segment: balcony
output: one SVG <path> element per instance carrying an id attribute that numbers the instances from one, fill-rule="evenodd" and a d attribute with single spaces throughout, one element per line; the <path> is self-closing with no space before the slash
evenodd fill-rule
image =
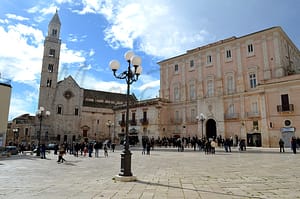
<path id="1" fill-rule="evenodd" d="M 135 120 L 130 120 L 129 123 L 131 126 L 136 126 L 137 125 L 137 121 L 134 119 Z"/>
<path id="2" fill-rule="evenodd" d="M 247 112 L 246 115 L 246 117 L 251 118 L 260 117 L 260 112 Z"/>
<path id="3" fill-rule="evenodd" d="M 176 124 L 177 125 L 182 124 L 183 120 L 182 118 L 171 118 L 170 120 L 172 124 Z"/>
<path id="4" fill-rule="evenodd" d="M 293 112 L 294 110 L 294 104 L 291 104 L 287 105 L 277 105 L 277 112 Z"/>
<path id="5" fill-rule="evenodd" d="M 234 119 L 238 119 L 239 117 L 239 113 L 225 113 L 224 115 L 224 119 L 230 120 Z"/>
<path id="6" fill-rule="evenodd" d="M 119 120 L 119 124 L 121 127 L 125 127 L 126 125 L 126 124 L 125 120 L 121 120 L 120 122 Z"/>
<path id="7" fill-rule="evenodd" d="M 140 123 L 143 125 L 148 125 L 149 123 L 148 119 L 146 118 L 142 118 L 141 120 L 140 118 Z"/>

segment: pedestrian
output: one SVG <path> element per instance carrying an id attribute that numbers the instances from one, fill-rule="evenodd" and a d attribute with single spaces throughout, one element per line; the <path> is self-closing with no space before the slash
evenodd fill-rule
<path id="1" fill-rule="evenodd" d="M 95 153 L 95 157 L 98 158 L 99 156 L 99 144 L 97 141 L 94 145 Z"/>
<path id="2" fill-rule="evenodd" d="M 147 156 L 148 155 L 150 155 L 151 145 L 152 145 L 150 141 L 148 141 L 146 145 Z"/>
<path id="3" fill-rule="evenodd" d="M 143 138 L 142 139 L 142 144 L 143 150 L 142 151 L 142 155 L 145 155 L 147 143 L 147 141 L 145 137 Z"/>
<path id="4" fill-rule="evenodd" d="M 63 157 L 63 156 L 65 153 L 65 149 L 64 145 L 61 145 L 59 149 L 58 162 L 57 160 L 58 163 L 62 162 L 62 164 L 65 160 L 66 161 Z"/>
<path id="5" fill-rule="evenodd" d="M 55 143 L 54 148 L 54 155 L 58 155 L 57 154 L 59 148 L 59 145 Z"/>
<path id="6" fill-rule="evenodd" d="M 106 143 L 104 146 L 104 153 L 105 157 L 108 157 L 108 151 Z"/>
<path id="7" fill-rule="evenodd" d="M 293 136 L 291 142 L 291 147 L 293 151 L 294 154 L 296 154 L 297 143 L 296 140 L 295 136 Z"/>
<path id="8" fill-rule="evenodd" d="M 46 147 L 44 143 L 41 145 L 41 159 L 46 159 Z"/>
<path id="9" fill-rule="evenodd" d="M 114 143 L 113 142 L 111 146 L 112 152 L 114 152 L 116 144 Z"/>
<path id="10" fill-rule="evenodd" d="M 211 142 L 211 153 L 214 154 L 215 154 L 215 151 L 216 143 L 213 139 Z"/>
<path id="11" fill-rule="evenodd" d="M 284 150 L 284 142 L 282 138 L 281 137 L 279 141 L 280 153 L 282 152 L 286 152 Z"/>
<path id="12" fill-rule="evenodd" d="M 94 148 L 93 143 L 89 143 L 88 148 L 89 157 L 92 157 L 93 149 Z"/>

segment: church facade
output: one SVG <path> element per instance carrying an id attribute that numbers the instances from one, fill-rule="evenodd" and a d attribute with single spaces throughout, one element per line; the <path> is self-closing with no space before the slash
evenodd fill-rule
<path id="1" fill-rule="evenodd" d="M 49 116 L 44 115 L 41 121 L 36 121 L 37 125 L 42 122 L 40 135 L 41 142 L 51 143 L 56 142 L 56 143 L 82 141 L 85 139 L 92 140 L 101 140 L 110 139 L 108 129 L 106 125 L 107 121 L 114 121 L 114 113 L 112 107 L 119 104 L 124 104 L 127 96 L 123 94 L 92 90 L 81 88 L 71 76 L 66 77 L 64 80 L 58 81 L 59 62 L 60 54 L 61 41 L 59 37 L 60 33 L 61 24 L 57 11 L 48 25 L 48 34 L 45 39 L 42 65 L 38 107 L 44 107 L 44 112 L 48 111 L 51 112 Z M 136 101 L 135 97 L 131 94 L 130 101 Z M 39 131 L 38 127 L 36 130 Z"/>

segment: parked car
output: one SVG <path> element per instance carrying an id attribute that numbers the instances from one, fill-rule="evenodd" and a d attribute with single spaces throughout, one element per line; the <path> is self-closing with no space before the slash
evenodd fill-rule
<path id="1" fill-rule="evenodd" d="M 0 147 L 0 157 L 8 157 L 9 155 L 5 149 L 5 147 Z"/>
<path id="2" fill-rule="evenodd" d="M 17 155 L 18 154 L 18 150 L 16 146 L 6 146 L 5 149 L 5 151 L 11 154 L 12 155 Z"/>
<path id="3" fill-rule="evenodd" d="M 48 144 L 46 147 L 46 150 L 54 150 L 55 149 L 55 145 L 57 144 L 50 143 L 52 144 Z"/>

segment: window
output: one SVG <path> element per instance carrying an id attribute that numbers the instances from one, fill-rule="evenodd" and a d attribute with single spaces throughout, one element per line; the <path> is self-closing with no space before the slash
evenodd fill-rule
<path id="1" fill-rule="evenodd" d="M 174 100 L 177 101 L 178 101 L 180 96 L 179 93 L 179 88 L 177 85 L 174 89 Z"/>
<path id="2" fill-rule="evenodd" d="M 175 121 L 178 122 L 179 122 L 180 118 L 179 115 L 179 111 L 175 111 Z"/>
<path id="3" fill-rule="evenodd" d="M 52 36 L 57 36 L 57 29 L 52 29 Z"/>
<path id="4" fill-rule="evenodd" d="M 194 66 L 194 60 L 190 60 L 190 67 L 193 68 Z"/>
<path id="5" fill-rule="evenodd" d="M 132 121 L 136 121 L 136 118 L 135 120 L 136 113 L 134 112 L 132 112 Z"/>
<path id="6" fill-rule="evenodd" d="M 175 72 L 178 72 L 179 68 L 178 69 L 178 64 L 175 64 L 174 69 Z"/>
<path id="7" fill-rule="evenodd" d="M 79 109 L 77 108 L 75 108 L 75 114 L 76 116 L 79 115 Z"/>
<path id="8" fill-rule="evenodd" d="M 50 49 L 49 53 L 49 57 L 55 57 L 55 50 L 54 49 Z"/>
<path id="9" fill-rule="evenodd" d="M 228 59 L 232 58 L 231 54 L 231 50 L 226 50 L 226 58 Z"/>
<path id="10" fill-rule="evenodd" d="M 53 64 L 49 64 L 48 67 L 48 72 L 51 73 L 53 72 L 53 67 L 54 65 Z"/>
<path id="11" fill-rule="evenodd" d="M 258 113 L 258 106 L 257 102 L 253 102 L 251 105 L 251 109 L 252 113 Z"/>
<path id="12" fill-rule="evenodd" d="M 143 119 L 146 120 L 147 118 L 147 111 L 144 111 L 143 114 Z"/>
<path id="13" fill-rule="evenodd" d="M 190 95 L 190 100 L 194 100 L 196 98 L 195 91 L 195 85 L 193 82 L 192 85 L 191 83 L 189 87 L 190 93 L 189 92 Z"/>
<path id="14" fill-rule="evenodd" d="M 249 75 L 250 83 L 250 88 L 255 88 L 256 86 L 256 74 L 252 73 Z"/>
<path id="15" fill-rule="evenodd" d="M 249 44 L 248 43 L 247 48 L 248 55 L 252 55 L 254 52 L 253 44 Z"/>
<path id="16" fill-rule="evenodd" d="M 122 121 L 125 121 L 125 115 L 126 114 L 122 113 Z"/>
<path id="17" fill-rule="evenodd" d="M 214 93 L 213 82 L 213 80 L 208 80 L 207 83 L 207 97 L 212 97 Z"/>
<path id="18" fill-rule="evenodd" d="M 46 86 L 49 87 L 51 87 L 52 82 L 53 81 L 48 79 L 47 82 Z"/>
<path id="19" fill-rule="evenodd" d="M 195 109 L 191 109 L 191 116 L 192 122 L 195 118 L 196 120 L 196 110 Z"/>
<path id="20" fill-rule="evenodd" d="M 231 76 L 227 76 L 227 93 L 230 94 L 234 93 L 234 88 L 233 77 Z"/>
<path id="21" fill-rule="evenodd" d="M 58 105 L 57 108 L 57 114 L 62 114 L 62 105 Z"/>
<path id="22" fill-rule="evenodd" d="M 67 135 L 64 135 L 64 142 L 67 142 Z"/>
<path id="23" fill-rule="evenodd" d="M 212 57 L 213 56 L 209 55 L 207 57 L 207 62 L 205 63 L 210 64 L 212 63 Z"/>
<path id="24" fill-rule="evenodd" d="M 233 115 L 235 110 L 234 109 L 234 104 L 229 104 L 228 111 L 229 115 Z"/>
<path id="25" fill-rule="evenodd" d="M 290 111 L 289 102 L 289 98 L 288 94 L 284 94 L 282 95 L 281 96 L 281 101 L 282 107 L 282 111 Z"/>
<path id="26" fill-rule="evenodd" d="M 254 121 L 253 122 L 253 129 L 258 130 L 258 121 L 256 120 Z"/>

